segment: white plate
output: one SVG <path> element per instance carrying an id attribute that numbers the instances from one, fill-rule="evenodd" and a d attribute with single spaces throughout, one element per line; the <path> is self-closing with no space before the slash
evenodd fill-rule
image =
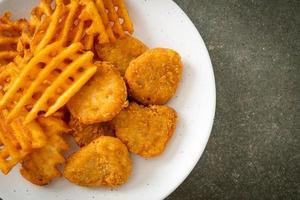
<path id="1" fill-rule="evenodd" d="M 151 47 L 166 47 L 175 49 L 181 54 L 184 62 L 184 74 L 182 82 L 176 97 L 168 104 L 177 110 L 180 120 L 175 134 L 169 143 L 165 152 L 162 156 L 152 159 L 143 159 L 133 155 L 133 173 L 128 183 L 122 187 L 114 190 L 104 189 L 92 189 L 79 187 L 71 184 L 62 178 L 53 182 L 48 186 L 44 187 L 40 187 L 33 185 L 22 178 L 18 172 L 18 166 L 8 176 L 0 175 L 0 197 L 6 200 L 22 199 L 25 200 L 64 200 L 115 199 L 130 200 L 137 199 L 150 200 L 163 199 L 178 187 L 184 180 L 195 166 L 201 155 L 207 143 L 212 127 L 215 110 L 215 84 L 213 71 L 209 55 L 203 41 L 196 28 L 183 11 L 172 0 L 126 0 L 132 18 L 135 26 L 135 35 Z M 11 10 L 15 17 L 26 17 L 33 6 L 37 4 L 38 0 L 24 1 L 26 0 L 0 0 L 0 14 L 7 10 Z"/>

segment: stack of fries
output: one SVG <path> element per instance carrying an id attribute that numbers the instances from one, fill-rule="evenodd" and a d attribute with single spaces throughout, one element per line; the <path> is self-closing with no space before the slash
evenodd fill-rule
<path id="1" fill-rule="evenodd" d="M 10 13 L 6 13 L 0 19 L 0 169 L 5 175 L 18 163 L 22 164 L 21 174 L 28 180 L 35 184 L 42 185 L 48 184 L 55 177 L 60 176 L 57 166 L 65 161 L 61 153 L 68 148 L 61 134 L 70 131 L 62 116 L 63 108 L 70 98 L 93 76 L 97 69 L 94 63 L 94 43 L 104 44 L 112 42 L 128 33 L 133 33 L 133 26 L 123 0 L 41 0 L 40 4 L 32 10 L 29 22 L 24 19 L 16 21 L 10 20 Z"/>

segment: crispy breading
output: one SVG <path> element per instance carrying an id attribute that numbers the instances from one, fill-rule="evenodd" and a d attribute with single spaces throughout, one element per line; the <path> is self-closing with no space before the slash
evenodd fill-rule
<path id="1" fill-rule="evenodd" d="M 179 81 L 181 80 L 183 68 L 180 55 L 176 52 L 170 49 L 156 48 L 158 49 L 152 49 L 147 51 L 136 59 L 131 62 L 126 72 L 125 77 L 128 84 L 129 90 L 130 95 L 136 100 L 141 103 L 145 105 L 162 105 L 168 102 L 174 95 L 177 89 Z"/>
<path id="2" fill-rule="evenodd" d="M 96 74 L 88 81 L 86 85 L 82 87 L 80 91 L 71 98 L 67 105 L 68 108 L 72 115 L 78 119 L 82 123 L 87 124 L 91 124 L 109 121 L 119 113 L 127 104 L 127 94 L 126 85 L 123 79 L 118 71 L 111 64 L 103 62 L 104 63 L 97 62 L 95 63 L 98 67 Z"/>
<path id="3" fill-rule="evenodd" d="M 113 137 L 106 136 L 102 136 L 92 142 L 88 145 L 82 148 L 77 152 L 72 155 L 68 158 L 67 163 L 64 170 L 64 177 L 71 182 L 81 186 L 93 187 L 98 186 L 112 187 L 116 187 L 126 183 L 131 173 L 132 169 L 132 165 L 130 156 L 126 146 L 118 139 Z"/>
<path id="4" fill-rule="evenodd" d="M 161 154 L 164 150 L 175 129 L 177 121 L 177 116 L 176 111 L 169 107 L 165 106 L 159 106 L 155 105 L 147 107 L 145 107 L 136 103 L 130 103 L 129 107 L 125 109 L 118 115 L 113 119 L 112 123 L 115 129 L 116 135 L 123 143 L 127 145 L 129 151 L 139 155 L 143 157 L 153 157 Z"/>
<path id="5" fill-rule="evenodd" d="M 148 50 L 148 47 L 143 43 L 137 39 L 132 36 L 128 35 L 126 35 L 126 36 L 119 39 L 114 43 L 106 44 L 97 44 L 95 47 L 98 56 L 101 60 L 111 62 L 120 72 L 123 77 L 125 73 L 125 72 L 128 67 L 130 62 Z"/>
<path id="6" fill-rule="evenodd" d="M 114 131 L 109 123 L 106 122 L 87 125 L 80 123 L 75 117 L 71 116 L 69 124 L 72 131 L 71 133 L 75 140 L 78 145 L 78 146 L 82 147 L 87 145 L 95 139 L 101 136 L 114 136 Z"/>

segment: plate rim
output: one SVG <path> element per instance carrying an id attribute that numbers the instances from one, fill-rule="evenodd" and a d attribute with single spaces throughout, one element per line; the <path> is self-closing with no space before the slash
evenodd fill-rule
<path id="1" fill-rule="evenodd" d="M 205 145 L 202 151 L 200 149 L 196 159 L 197 160 L 184 176 L 184 178 L 180 181 L 172 188 L 170 188 L 169 192 L 163 196 L 162 196 L 161 200 L 166 198 L 174 192 L 188 177 L 194 169 L 199 162 L 204 152 L 207 147 L 208 142 L 211 136 L 212 130 L 213 128 L 216 111 L 216 83 L 215 79 L 214 70 L 209 52 L 205 43 L 199 31 L 196 26 L 191 19 L 187 14 L 174 0 L 170 0 L 183 14 L 187 21 L 192 25 L 191 28 L 196 34 L 198 38 L 201 42 L 203 47 L 203 51 L 204 51 L 206 55 L 204 55 L 208 58 L 209 62 L 208 62 L 210 70 L 210 75 L 212 79 L 211 88 L 212 86 L 212 103 L 211 101 L 212 107 L 212 112 L 211 110 L 212 115 L 209 126 L 209 133 L 208 133 L 206 138 Z"/>

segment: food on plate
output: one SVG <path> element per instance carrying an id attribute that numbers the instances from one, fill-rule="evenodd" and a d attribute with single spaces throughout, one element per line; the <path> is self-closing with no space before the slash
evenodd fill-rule
<path id="1" fill-rule="evenodd" d="M 66 179 L 75 184 L 88 187 L 118 187 L 127 182 L 132 170 L 132 164 L 129 151 L 144 157 L 155 157 L 163 152 L 175 129 L 177 121 L 177 114 L 173 109 L 163 105 L 174 96 L 182 74 L 182 65 L 180 56 L 174 50 L 159 48 L 149 50 L 145 44 L 132 36 L 134 28 L 123 0 L 41 0 L 39 5 L 32 10 L 29 21 L 22 19 L 15 21 L 10 20 L 10 13 L 5 13 L 0 19 L 0 170 L 7 175 L 16 164 L 21 163 L 20 173 L 27 180 L 36 185 L 47 185 L 55 178 L 62 176 L 59 167 L 65 163 L 64 151 L 69 149 L 63 133 L 70 133 L 80 148 L 68 158 L 63 174 Z M 130 93 L 129 99 L 139 101 L 142 105 L 132 102 L 129 106 L 127 89 Z"/>
<path id="2" fill-rule="evenodd" d="M 28 113 L 25 119 L 25 123 L 28 123 L 35 119 L 40 114 L 45 114 L 45 116 L 49 116 L 65 105 L 70 98 L 85 84 L 96 71 L 97 67 L 93 63 L 93 53 L 89 51 L 87 52 L 82 52 L 83 48 L 82 43 L 74 43 L 65 49 L 59 42 L 49 45 L 33 57 L 22 69 L 0 101 L 0 105 L 2 109 L 13 102 L 15 103 L 10 109 L 8 117 L 8 121 L 13 120 L 24 108 Z"/>
<path id="3" fill-rule="evenodd" d="M 7 110 L 0 110 L 0 169 L 5 175 L 19 162 L 28 154 L 35 150 L 40 148 L 44 146 L 46 142 L 46 137 L 40 125 L 35 121 L 33 121 L 25 125 L 23 122 L 24 117 L 21 115 L 14 119 L 14 121 L 10 123 L 6 122 Z"/>
<path id="4" fill-rule="evenodd" d="M 118 38 L 133 32 L 133 27 L 123 0 L 114 1 L 110 0 L 83 0 L 77 1 L 41 0 L 40 5 L 32 11 L 29 23 L 25 20 L 10 21 L 10 13 L 6 13 L 0 19 L 0 99 L 1 103 L 0 116 L 0 169 L 5 175 L 19 162 L 23 162 L 22 174 L 31 181 L 41 185 L 47 182 L 59 173 L 55 171 L 56 163 L 60 163 L 63 157 L 55 156 L 43 165 L 38 165 L 32 159 L 43 161 L 47 155 L 53 154 L 56 146 L 57 152 L 66 148 L 59 139 L 48 137 L 52 130 L 41 128 L 40 116 L 50 116 L 55 119 L 68 121 L 66 112 L 62 109 L 66 103 L 92 76 L 96 71 L 93 58 L 94 54 L 90 50 L 94 49 L 94 42 L 101 43 L 113 42 Z M 50 169 L 49 173 L 44 175 L 46 167 Z"/>
<path id="5" fill-rule="evenodd" d="M 128 147 L 129 151 L 139 155 L 143 157 L 153 157 L 161 154 L 164 150 L 175 129 L 177 121 L 177 116 L 176 112 L 172 108 L 165 106 L 159 106 L 155 105 L 147 107 L 145 107 L 136 103 L 129 103 L 131 104 L 118 115 L 113 119 L 112 123 L 115 129 L 115 133 L 118 138 Z"/>
<path id="6" fill-rule="evenodd" d="M 71 98 L 67 105 L 68 108 L 73 116 L 78 119 L 81 123 L 88 124 L 98 123 L 103 122 L 109 121 L 119 113 L 127 104 L 127 92 L 126 85 L 123 79 L 117 69 L 110 64 L 105 62 L 99 62 L 95 63 L 98 67 L 97 72 L 78 93 Z"/>
<path id="7" fill-rule="evenodd" d="M 103 136 L 98 138 L 93 141 L 88 145 L 82 148 L 77 152 L 70 156 L 67 161 L 64 171 L 64 177 L 71 182 L 81 186 L 94 187 L 99 186 L 112 187 L 116 187 L 126 183 L 131 173 L 132 168 L 132 164 L 130 156 L 126 146 L 118 139 L 113 137 Z"/>
<path id="8" fill-rule="evenodd" d="M 72 131 L 71 133 L 75 140 L 78 145 L 78 146 L 82 147 L 87 145 L 95 139 L 101 136 L 114 136 L 114 131 L 109 123 L 105 122 L 88 125 L 82 124 L 84 123 L 79 122 L 79 120 L 72 116 L 71 117 L 69 124 Z"/>
<path id="9" fill-rule="evenodd" d="M 21 35 L 22 29 L 26 24 L 26 20 L 22 19 L 21 19 L 17 21 L 11 21 L 10 16 L 11 18 L 11 13 L 7 12 L 1 17 L 0 18 L 0 67 L 6 65 L 12 61 L 19 54 L 17 50 L 17 46 L 18 40 L 19 39 Z"/>
<path id="10" fill-rule="evenodd" d="M 116 42 L 107 44 L 97 44 L 95 47 L 97 54 L 100 59 L 100 60 L 105 61 L 111 62 L 120 72 L 123 77 L 125 74 L 125 72 L 128 67 L 130 62 L 148 50 L 148 47 L 143 43 L 137 39 L 132 36 L 128 35 L 125 36 L 117 40 Z"/>
<path id="11" fill-rule="evenodd" d="M 174 95 L 181 79 L 182 73 L 183 68 L 180 55 L 175 51 L 170 49 L 156 48 L 147 51 L 136 59 L 131 62 L 126 72 L 125 77 L 129 88 L 129 92 L 132 97 L 137 101 L 145 105 L 162 105 L 168 102 Z"/>
<path id="12" fill-rule="evenodd" d="M 49 118 L 39 118 L 38 121 L 47 135 L 47 142 L 45 146 L 29 154 L 21 161 L 22 165 L 20 172 L 22 176 L 32 183 L 38 185 L 44 185 L 49 184 L 54 178 L 62 176 L 60 172 L 57 167 L 65 162 L 65 158 L 63 157 L 62 152 L 68 150 L 68 144 L 63 140 L 62 134 L 68 132 L 69 129 L 66 123 L 56 118 L 51 117 Z"/>

